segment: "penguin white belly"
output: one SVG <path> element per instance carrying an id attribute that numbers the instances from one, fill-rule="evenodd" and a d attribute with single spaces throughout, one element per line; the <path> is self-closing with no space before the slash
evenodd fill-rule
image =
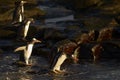
<path id="1" fill-rule="evenodd" d="M 24 39 L 27 35 L 27 34 L 29 27 L 30 22 L 29 20 L 25 26 L 24 35 Z"/>
<path id="2" fill-rule="evenodd" d="M 22 22 L 22 15 L 20 14 L 19 18 L 19 22 Z"/>
<path id="3" fill-rule="evenodd" d="M 24 13 L 24 6 L 22 4 L 22 13 Z"/>
<path id="4" fill-rule="evenodd" d="M 29 44 L 27 49 L 24 54 L 24 57 L 28 59 L 30 58 L 32 52 L 33 46 L 33 44 Z"/>

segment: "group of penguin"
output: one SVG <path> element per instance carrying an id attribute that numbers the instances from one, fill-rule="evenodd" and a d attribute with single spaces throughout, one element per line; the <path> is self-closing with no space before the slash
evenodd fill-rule
<path id="1" fill-rule="evenodd" d="M 20 24 L 18 25 L 20 26 L 16 28 L 18 28 L 17 31 L 17 40 L 20 40 L 18 41 L 22 40 L 27 42 L 27 45 L 16 48 L 14 51 L 15 52 L 23 50 L 24 52 L 25 53 L 20 55 L 20 59 L 18 59 L 26 64 L 23 65 L 32 65 L 29 63 L 29 59 L 31 55 L 34 44 L 38 42 L 41 43 L 41 41 L 36 39 L 36 38 L 33 37 L 32 40 L 28 41 L 27 41 L 26 37 L 29 29 L 29 27 L 32 21 L 33 23 L 34 21 L 34 19 L 32 18 L 25 18 L 24 15 L 24 4 L 28 2 L 25 1 L 16 1 L 15 4 L 15 8 L 13 14 L 12 25 Z"/>
<path id="2" fill-rule="evenodd" d="M 28 34 L 29 27 L 32 21 L 33 23 L 34 21 L 34 19 L 32 18 L 25 18 L 24 15 L 24 4 L 28 2 L 25 1 L 16 1 L 15 4 L 15 8 L 13 14 L 12 25 L 20 24 L 20 25 L 17 30 L 17 40 L 22 41 L 26 41 L 27 43 L 27 45 L 23 46 L 21 46 L 15 49 L 14 52 L 21 51 L 23 51 L 23 54 L 20 54 L 19 59 L 19 61 L 15 63 L 20 64 L 21 64 L 25 66 L 30 66 L 33 64 L 31 64 L 29 59 L 30 59 L 32 53 L 33 47 L 35 43 L 41 43 L 42 41 L 41 40 L 37 40 L 37 39 L 33 37 L 32 40 L 28 41 L 26 37 L 27 37 L 27 32 Z M 59 61 L 55 63 L 56 65 L 56 66 L 52 66 L 54 67 L 50 69 L 50 73 L 51 72 L 57 73 L 54 71 L 57 70 L 60 72 L 61 71 L 60 68 L 61 65 L 59 64 L 62 64 L 63 62 L 61 63 L 61 60 L 59 63 Z M 64 61 L 64 58 L 62 58 L 62 62 L 63 60 Z M 54 69 L 56 68 L 57 65 L 58 69 Z M 55 62 L 54 60 L 53 62 Z"/>
<path id="3" fill-rule="evenodd" d="M 78 56 L 80 52 L 81 49 L 82 51 L 82 46 L 84 47 L 84 51 L 88 51 L 86 50 L 85 49 L 84 43 L 89 43 L 91 39 L 95 36 L 95 31 L 90 31 L 90 32 L 86 34 L 86 33 L 81 35 L 80 39 L 75 41 L 75 40 L 70 39 L 66 39 L 61 41 L 59 41 L 52 47 L 49 58 L 50 64 L 50 71 L 51 71 L 57 74 L 65 72 L 63 71 L 65 70 L 61 70 L 61 66 L 66 59 L 71 58 L 72 58 L 73 61 L 77 62 L 79 60 Z M 12 23 L 13 25 L 19 23 L 23 26 L 18 27 L 17 39 L 19 40 L 23 40 L 26 41 L 27 34 L 29 29 L 30 23 L 35 21 L 34 20 L 33 18 L 25 18 L 24 15 L 24 4 L 28 2 L 24 1 L 18 1 L 16 2 L 15 3 L 15 10 L 14 10 Z M 37 39 L 33 37 L 32 40 L 27 43 L 27 45 L 19 47 L 14 50 L 15 52 L 18 51 L 23 50 L 24 52 L 25 53 L 20 55 L 20 59 L 19 60 L 23 62 L 24 62 L 25 65 L 31 65 L 31 63 L 29 62 L 34 44 L 34 43 L 38 42 L 40 43 L 43 41 L 37 40 Z M 101 44 L 98 43 L 97 45 L 96 43 L 91 46 L 93 47 L 89 49 L 93 52 L 92 53 L 94 61 L 94 63 L 98 59 L 101 52 L 101 49 L 103 49 L 101 45 Z M 103 36 L 103 34 L 102 33 L 107 31 L 107 33 L 111 33 L 111 28 L 106 28 L 108 29 L 104 29 L 98 34 L 102 34 L 98 37 L 98 41 L 102 41 L 100 40 L 108 37 L 112 35 L 111 34 L 107 34 L 107 36 Z"/>
<path id="4" fill-rule="evenodd" d="M 28 2 L 24 1 L 18 1 L 16 2 L 15 3 L 15 8 L 13 14 L 12 24 L 15 25 L 19 23 L 20 25 L 21 26 L 16 28 L 18 28 L 17 36 L 17 40 L 22 40 L 27 41 L 26 37 L 29 29 L 30 23 L 34 21 L 33 18 L 25 18 L 24 15 L 24 4 Z M 43 41 L 37 40 L 37 39 L 33 37 L 31 41 L 27 42 L 27 45 L 16 48 L 14 51 L 15 52 L 23 50 L 24 54 L 20 54 L 19 61 L 21 63 L 25 65 L 25 66 L 29 66 L 32 65 L 29 60 L 31 56 L 32 51 L 34 44 L 35 43 L 39 42 L 40 43 Z M 60 70 L 60 68 L 65 59 L 67 58 L 66 53 L 65 54 L 60 52 L 60 50 L 57 50 L 56 55 L 55 57 L 50 60 L 54 60 L 50 63 L 50 72 L 57 73 L 61 73 L 64 71 Z M 72 45 L 71 42 L 69 46 L 71 47 L 74 43 Z M 75 46 L 74 48 L 78 46 L 76 44 L 75 42 Z M 51 53 L 53 50 L 52 48 Z M 51 55 L 54 54 L 53 52 Z M 76 50 L 75 53 L 77 52 Z M 73 48 L 72 50 L 74 50 Z M 55 49 L 54 51 L 56 51 Z M 59 57 L 56 57 L 57 56 Z"/>

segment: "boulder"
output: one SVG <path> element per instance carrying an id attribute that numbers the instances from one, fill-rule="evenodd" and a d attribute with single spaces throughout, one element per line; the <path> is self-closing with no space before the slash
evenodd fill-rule
<path id="1" fill-rule="evenodd" d="M 38 47 L 33 49 L 33 53 L 32 54 L 34 55 L 41 56 L 45 58 L 49 58 L 48 57 L 50 53 L 50 49 L 46 48 L 42 47 L 44 48 Z"/>
<path id="2" fill-rule="evenodd" d="M 4 52 L 1 48 L 0 50 L 0 54 Z"/>
<path id="3" fill-rule="evenodd" d="M 53 0 L 51 1 L 56 1 L 56 2 L 65 6 L 69 8 L 77 10 L 78 9 L 79 10 L 85 8 L 89 8 L 90 6 L 99 5 L 101 2 L 101 0 Z M 69 3 L 69 4 L 68 5 L 68 3 Z"/>
<path id="4" fill-rule="evenodd" d="M 14 38 L 16 33 L 14 31 L 8 30 L 0 29 L 0 38 Z"/>
<path id="5" fill-rule="evenodd" d="M 48 40 L 60 40 L 66 38 L 66 33 L 65 35 L 64 31 L 56 29 L 57 28 L 41 28 L 43 29 L 39 29 L 36 34 L 36 38 L 37 37 L 41 39 Z"/>

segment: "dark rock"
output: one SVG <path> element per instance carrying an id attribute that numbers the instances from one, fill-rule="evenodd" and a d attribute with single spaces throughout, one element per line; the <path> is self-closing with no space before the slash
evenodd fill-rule
<path id="1" fill-rule="evenodd" d="M 1 48 L 0 50 L 0 54 L 4 52 Z"/>
<path id="2" fill-rule="evenodd" d="M 39 29 L 36 34 L 35 37 L 40 38 L 38 39 L 49 40 L 61 40 L 67 37 L 66 36 L 66 35 L 63 31 L 52 28 L 45 28 L 43 29 Z"/>
<path id="3" fill-rule="evenodd" d="M 16 34 L 14 31 L 8 30 L 0 29 L 0 38 L 8 38 L 6 39 L 14 38 Z"/>
<path id="4" fill-rule="evenodd" d="M 99 5 L 101 2 L 101 0 L 88 0 L 90 1 L 86 0 L 73 0 L 75 1 L 71 0 L 51 0 L 57 2 L 59 4 L 61 4 L 67 7 L 68 8 L 72 9 L 79 10 L 83 8 L 89 8 L 90 6 Z M 69 4 L 68 5 L 68 3 L 69 3 Z"/>
<path id="5" fill-rule="evenodd" d="M 33 55 L 36 55 L 41 56 L 47 58 L 48 58 L 50 51 L 50 49 L 37 47 L 38 48 L 33 49 Z"/>

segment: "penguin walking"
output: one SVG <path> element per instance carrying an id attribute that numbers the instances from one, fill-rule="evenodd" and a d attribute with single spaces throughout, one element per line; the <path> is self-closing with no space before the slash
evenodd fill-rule
<path id="1" fill-rule="evenodd" d="M 24 20 L 19 27 L 17 35 L 17 39 L 20 40 L 18 39 L 22 40 L 20 39 L 25 40 L 26 37 L 29 29 L 29 27 L 32 21 L 33 23 L 34 21 L 34 19 L 33 18 L 29 18 L 25 20 Z"/>
<path id="2" fill-rule="evenodd" d="M 59 42 L 56 43 L 53 48 L 51 55 L 52 55 L 51 60 L 52 58 L 50 66 L 51 71 L 57 74 L 62 73 L 65 71 L 61 70 L 61 66 L 66 59 L 71 58 L 76 62 L 77 62 L 78 58 L 77 60 L 77 55 L 78 57 L 80 47 L 78 46 L 79 42 L 76 42 L 78 43 L 68 40 L 67 41 L 65 40 L 61 41 L 60 42 L 61 44 L 61 42 L 65 43 L 63 44 L 59 46 L 60 45 L 56 46 L 58 43 L 59 45 Z"/>
<path id="3" fill-rule="evenodd" d="M 35 39 L 37 38 L 33 38 L 30 42 L 28 42 L 26 46 L 22 46 L 15 49 L 14 52 L 20 51 L 23 50 L 24 52 L 24 54 L 21 54 L 20 57 L 20 61 L 24 61 L 26 66 L 27 64 L 28 66 L 32 64 L 29 63 L 29 61 L 33 48 L 34 44 L 39 42 L 40 44 L 41 42 L 42 41 Z"/>
<path id="4" fill-rule="evenodd" d="M 28 2 L 25 1 L 16 1 L 15 4 L 15 8 L 13 12 L 13 15 L 12 24 L 14 24 L 18 22 L 22 22 L 24 19 L 24 4 Z"/>

